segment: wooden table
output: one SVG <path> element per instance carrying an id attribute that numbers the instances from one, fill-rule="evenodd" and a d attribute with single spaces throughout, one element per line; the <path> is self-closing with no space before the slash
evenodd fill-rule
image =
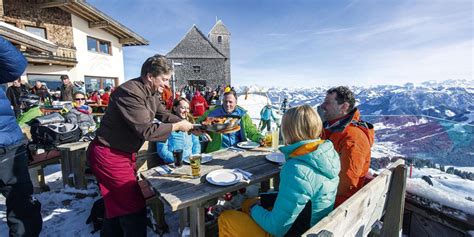
<path id="1" fill-rule="evenodd" d="M 61 153 L 61 166 L 63 182 L 63 185 L 66 186 L 66 184 L 71 187 L 75 187 L 77 189 L 86 189 L 87 185 L 85 177 L 86 153 L 86 149 L 90 142 L 76 142 L 72 143 L 68 143 L 57 146 Z"/>
<path id="2" fill-rule="evenodd" d="M 280 166 L 270 162 L 265 159 L 265 155 L 270 153 L 267 148 L 258 148 L 241 152 L 236 152 L 225 149 L 212 153 L 214 159 L 208 163 L 201 165 L 201 178 L 197 179 L 190 179 L 167 177 L 160 176 L 153 168 L 149 170 L 141 173 L 141 176 L 150 183 L 156 194 L 160 196 L 165 202 L 171 206 L 172 211 L 180 211 L 180 226 L 182 229 L 188 212 L 190 215 L 190 220 L 191 236 L 205 236 L 204 210 L 203 204 L 212 199 L 221 196 L 225 193 L 235 191 L 241 188 L 257 183 L 268 180 L 278 175 L 280 171 Z M 253 174 L 249 182 L 240 182 L 236 184 L 228 186 L 216 186 L 208 183 L 205 178 L 206 174 L 214 170 L 223 169 L 221 168 L 229 169 L 240 168 Z M 183 167 L 176 169 L 176 173 L 184 173 L 191 174 L 191 169 L 189 165 L 184 165 Z"/>

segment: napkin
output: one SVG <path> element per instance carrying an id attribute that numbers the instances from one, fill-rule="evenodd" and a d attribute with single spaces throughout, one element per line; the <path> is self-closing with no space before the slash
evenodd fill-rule
<path id="1" fill-rule="evenodd" d="M 241 173 L 244 177 L 246 179 L 250 179 L 253 174 L 247 171 L 245 171 L 239 168 L 235 168 L 234 171 L 235 172 Z"/>
<path id="2" fill-rule="evenodd" d="M 160 165 L 162 166 L 155 167 L 154 170 L 160 175 L 168 174 L 172 173 L 173 170 L 169 167 L 166 165 Z"/>

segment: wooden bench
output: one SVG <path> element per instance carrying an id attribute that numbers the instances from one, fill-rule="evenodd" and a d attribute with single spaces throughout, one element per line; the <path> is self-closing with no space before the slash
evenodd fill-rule
<path id="1" fill-rule="evenodd" d="M 38 193 L 44 191 L 49 191 L 49 187 L 46 185 L 44 171 L 45 166 L 50 164 L 59 163 L 61 153 L 57 150 L 52 150 L 50 151 L 46 151 L 40 154 L 31 154 L 33 160 L 28 163 L 28 168 L 35 193 Z"/>
<path id="2" fill-rule="evenodd" d="M 370 233 L 376 236 L 400 236 L 402 227 L 406 182 L 406 168 L 403 160 L 399 160 L 391 165 L 356 193 L 314 226 L 302 235 L 315 237 L 326 236 L 366 236 Z M 381 229 L 376 227 L 382 225 Z"/>

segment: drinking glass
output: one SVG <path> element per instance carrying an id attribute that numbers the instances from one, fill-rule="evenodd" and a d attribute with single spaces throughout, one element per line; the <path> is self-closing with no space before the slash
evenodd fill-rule
<path id="1" fill-rule="evenodd" d="M 199 154 L 194 154 L 196 155 L 191 155 L 189 161 L 190 159 L 191 170 L 192 168 L 192 174 L 193 178 L 199 178 L 200 176 L 200 168 L 202 156 Z"/>
<path id="2" fill-rule="evenodd" d="M 272 147 L 272 132 L 267 132 L 264 138 L 265 147 Z"/>
<path id="3" fill-rule="evenodd" d="M 177 149 L 173 151 L 174 162 L 174 166 L 176 167 L 180 167 L 184 164 L 182 164 L 182 160 L 183 150 L 181 149 Z"/>
<path id="4" fill-rule="evenodd" d="M 272 135 L 271 144 L 272 150 L 273 152 L 277 152 L 278 151 L 279 143 L 279 130 L 280 129 L 276 128 L 272 131 Z"/>

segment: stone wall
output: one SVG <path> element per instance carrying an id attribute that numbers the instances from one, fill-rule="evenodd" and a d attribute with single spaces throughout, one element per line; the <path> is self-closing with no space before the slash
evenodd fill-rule
<path id="1" fill-rule="evenodd" d="M 225 59 L 174 59 L 174 63 L 175 62 L 183 63 L 183 65 L 175 67 L 175 75 L 177 82 L 176 88 L 180 88 L 180 87 L 188 84 L 188 80 L 205 80 L 208 87 L 215 88 L 219 85 L 230 84 L 230 80 L 228 81 L 225 80 Z M 194 72 L 193 66 L 200 66 L 200 72 Z"/>
<path id="2" fill-rule="evenodd" d="M 50 41 L 61 47 L 74 49 L 71 14 L 56 7 L 42 9 L 36 6 L 35 1 L 29 0 L 3 0 L 3 4 L 4 14 L 3 18 L 5 22 L 15 24 L 17 28 L 25 29 L 26 26 L 40 27 L 46 29 L 46 38 Z M 61 52 L 57 53 L 61 55 Z"/>

